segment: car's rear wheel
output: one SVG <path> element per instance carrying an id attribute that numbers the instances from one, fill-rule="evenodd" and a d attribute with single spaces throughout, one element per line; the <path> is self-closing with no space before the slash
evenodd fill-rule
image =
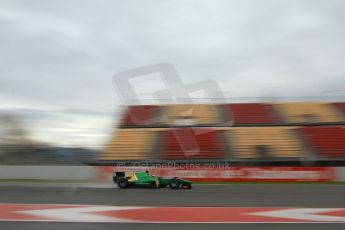
<path id="1" fill-rule="evenodd" d="M 171 189 L 178 189 L 180 187 L 180 183 L 178 179 L 176 178 L 174 178 L 170 180 L 169 185 Z"/>
<path id="2" fill-rule="evenodd" d="M 121 178 L 117 180 L 118 187 L 121 188 L 127 188 L 129 184 L 128 180 L 125 178 Z"/>

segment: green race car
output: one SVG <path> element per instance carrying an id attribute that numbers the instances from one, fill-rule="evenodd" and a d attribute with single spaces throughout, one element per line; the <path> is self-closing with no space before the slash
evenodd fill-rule
<path id="1" fill-rule="evenodd" d="M 119 188 L 140 187 L 162 188 L 169 187 L 172 189 L 177 189 L 182 188 L 191 189 L 192 183 L 191 181 L 185 180 L 177 177 L 171 178 L 156 177 L 152 175 L 147 171 L 143 172 L 134 172 L 130 173 L 122 172 L 113 172 L 113 179 L 114 183 L 118 185 Z"/>

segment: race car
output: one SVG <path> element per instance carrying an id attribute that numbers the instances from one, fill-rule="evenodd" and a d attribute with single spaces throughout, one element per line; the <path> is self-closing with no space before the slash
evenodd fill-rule
<path id="1" fill-rule="evenodd" d="M 140 187 L 163 188 L 169 187 L 172 189 L 177 189 L 182 188 L 191 189 L 192 185 L 192 182 L 187 180 L 182 179 L 177 177 L 171 178 L 156 177 L 152 175 L 147 171 L 143 172 L 128 172 L 130 173 L 122 172 L 113 172 L 113 179 L 114 183 L 118 185 L 119 188 Z"/>

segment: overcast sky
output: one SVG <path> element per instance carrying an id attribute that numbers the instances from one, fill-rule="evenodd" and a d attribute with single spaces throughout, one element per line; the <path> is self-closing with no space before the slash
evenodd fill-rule
<path id="1" fill-rule="evenodd" d="M 33 137 L 37 139 L 66 146 L 79 146 L 96 147 L 103 144 L 112 127 L 116 122 L 119 112 L 118 106 L 121 102 L 112 86 L 112 74 L 147 65 L 164 62 L 172 63 L 178 71 L 183 81 L 188 84 L 211 79 L 217 82 L 228 97 L 256 97 L 277 96 L 281 97 L 304 96 L 345 97 L 345 1 L 323 0 L 248 1 L 212 0 L 205 1 L 199 0 L 135 0 L 108 0 L 79 1 L 73 0 L 42 0 L 38 1 L 26 0 L 0 0 L 0 112 L 14 112 L 24 118 Z M 142 87 L 138 86 L 146 94 L 156 90 L 146 82 Z"/>

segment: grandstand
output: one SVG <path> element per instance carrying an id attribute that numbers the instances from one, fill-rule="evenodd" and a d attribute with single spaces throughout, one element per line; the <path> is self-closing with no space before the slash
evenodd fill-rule
<path id="1" fill-rule="evenodd" d="M 131 106 L 127 107 L 123 116 L 123 118 L 120 124 L 120 126 L 125 127 L 134 127 L 138 126 L 138 127 L 142 126 L 144 127 L 152 125 L 157 125 L 159 122 L 159 108 L 158 106 L 150 105 L 144 105 L 142 106 Z"/>
<path id="2" fill-rule="evenodd" d="M 235 158 L 256 159 L 261 159 L 268 160 L 272 158 L 299 158 L 303 156 L 304 150 L 303 144 L 298 138 L 298 137 L 294 131 L 294 127 L 234 127 L 236 128 L 231 128 L 226 131 L 227 135 L 228 142 L 232 150 L 233 155 Z"/>
<path id="3" fill-rule="evenodd" d="M 163 120 L 162 124 L 173 125 L 185 124 L 196 125 L 207 125 L 211 126 L 216 124 L 220 122 L 220 115 L 218 111 L 218 107 L 214 105 L 208 104 L 185 104 L 183 105 L 166 105 L 161 107 Z"/>
<path id="4" fill-rule="evenodd" d="M 152 150 L 153 142 L 155 134 L 155 130 L 149 129 L 118 129 L 113 136 L 109 144 L 106 148 L 104 152 L 101 156 L 101 160 L 145 160 L 150 158 L 150 154 Z"/>
<path id="5" fill-rule="evenodd" d="M 288 123 L 296 124 L 311 123 L 311 124 L 316 123 L 335 123 L 344 122 L 344 117 L 334 106 L 330 104 L 320 103 L 302 103 L 300 102 L 296 103 L 286 103 L 276 104 L 272 106 L 278 111 L 284 121 Z"/>
<path id="6" fill-rule="evenodd" d="M 345 102 L 340 102 L 342 103 L 333 103 L 332 105 L 336 107 L 343 115 L 344 117 L 345 115 Z"/>
<path id="7" fill-rule="evenodd" d="M 214 130 L 209 128 L 174 128 L 166 130 L 162 133 L 160 142 L 163 143 L 159 152 L 161 159 L 171 160 L 182 159 L 218 159 L 224 157 L 224 144 L 219 136 L 221 131 Z"/>
<path id="8" fill-rule="evenodd" d="M 310 126 L 308 127 L 304 127 L 299 130 L 302 136 L 307 140 L 309 145 L 313 148 L 314 152 L 321 158 L 345 157 L 345 126 Z"/>
<path id="9" fill-rule="evenodd" d="M 315 164 L 345 164 L 345 103 L 310 103 L 295 102 L 293 103 L 253 103 L 215 104 L 149 105 L 140 105 L 130 106 L 125 109 L 119 128 L 115 131 L 103 152 L 99 155 L 97 162 L 101 164 L 111 164 L 115 161 L 133 162 L 138 161 L 163 162 L 167 161 L 182 162 L 199 162 L 224 161 L 236 164 L 240 162 L 248 163 L 263 162 L 274 165 L 295 165 L 312 159 Z"/>
<path id="10" fill-rule="evenodd" d="M 255 103 L 238 103 L 234 104 L 222 105 L 225 115 L 224 121 L 228 121 L 233 120 L 234 125 L 249 124 L 274 124 L 280 122 L 279 118 L 275 115 L 271 105 L 267 104 Z"/>

